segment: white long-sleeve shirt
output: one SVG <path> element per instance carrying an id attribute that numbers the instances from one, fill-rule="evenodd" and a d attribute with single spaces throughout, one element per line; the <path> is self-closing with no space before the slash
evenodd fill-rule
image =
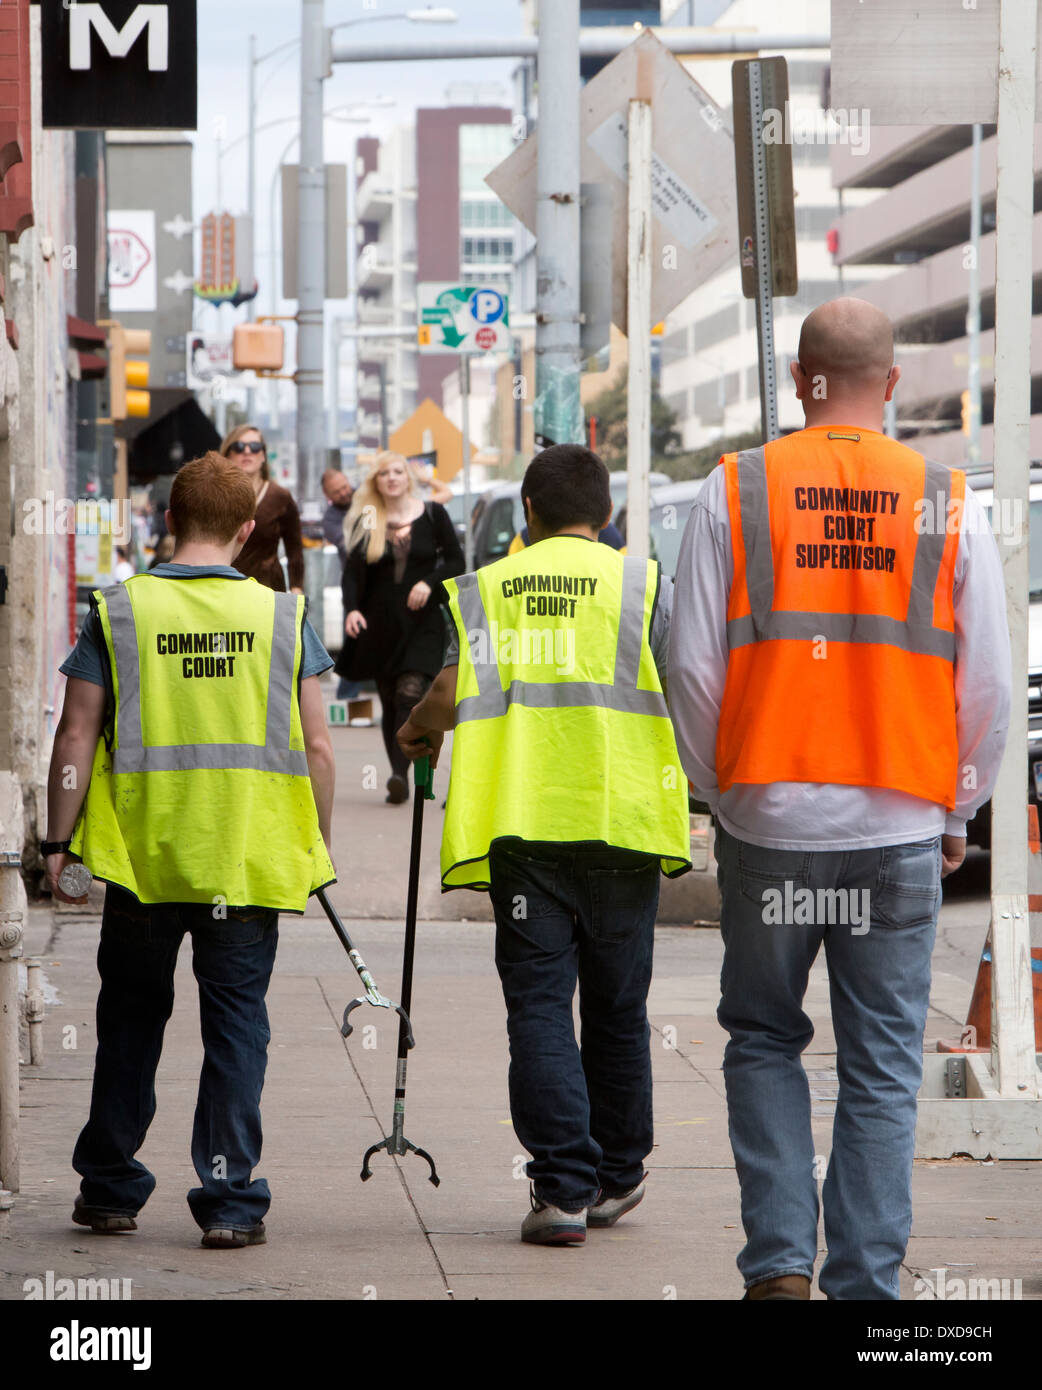
<path id="1" fill-rule="evenodd" d="M 819 783 L 734 784 L 721 795 L 716 774 L 716 738 L 727 667 L 727 608 L 734 571 L 724 468 L 715 469 L 693 504 L 681 545 L 676 576 L 670 640 L 669 701 L 682 764 L 700 799 L 708 803 L 725 829 L 736 837 L 767 848 L 840 850 L 914 842 L 945 834 L 963 836 L 966 822 L 992 793 L 1006 739 L 1011 690 L 1010 654 L 1002 571 L 998 548 L 981 504 L 967 486 L 963 526 L 957 552 L 954 589 L 956 710 L 959 764 L 956 807 L 949 815 L 942 805 L 891 789 Z M 782 714 L 798 721 L 798 709 Z"/>

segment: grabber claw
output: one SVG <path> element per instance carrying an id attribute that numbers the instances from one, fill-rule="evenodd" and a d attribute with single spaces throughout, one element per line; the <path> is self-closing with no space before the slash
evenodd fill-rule
<path id="1" fill-rule="evenodd" d="M 352 1010 L 367 1003 L 393 1010 L 398 1014 L 404 1026 L 405 1036 L 405 1047 L 411 1049 L 416 1045 L 410 1021 L 403 1007 L 380 995 L 374 997 L 367 995 L 353 999 L 345 1008 L 341 1030 L 342 1037 L 347 1038 L 353 1031 L 353 1025 L 349 1021 L 349 1015 Z"/>
<path id="2" fill-rule="evenodd" d="M 439 1186 L 440 1182 L 433 1158 L 424 1150 L 413 1144 L 402 1136 L 397 1138 L 393 1135 L 369 1148 L 365 1153 L 360 1177 L 363 1182 L 372 1177 L 370 1162 L 371 1157 L 381 1150 L 386 1150 L 389 1154 L 402 1156 L 409 1152 L 413 1152 L 426 1161 L 430 1168 L 429 1181 L 435 1186 Z"/>

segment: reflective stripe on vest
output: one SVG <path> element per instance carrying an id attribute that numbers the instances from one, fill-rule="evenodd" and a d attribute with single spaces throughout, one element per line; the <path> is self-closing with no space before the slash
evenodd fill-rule
<path id="1" fill-rule="evenodd" d="M 668 717 L 667 705 L 661 692 L 637 689 L 643 637 L 647 560 L 625 556 L 619 628 L 612 685 L 582 681 L 542 682 L 513 681 L 505 691 L 501 686 L 497 661 L 472 661 L 479 694 L 461 699 L 457 706 L 457 723 L 501 717 L 513 703 L 532 708 L 600 707 L 621 712 Z M 460 611 L 471 649 L 493 651 L 491 628 L 475 573 L 462 575 L 455 581 Z"/>
<path id="2" fill-rule="evenodd" d="M 955 634 L 933 625 L 934 595 L 944 558 L 947 536 L 944 527 L 921 528 L 917 540 L 907 614 L 904 620 L 861 613 L 773 612 L 774 576 L 769 513 L 765 449 L 761 447 L 737 454 L 737 470 L 746 580 L 750 614 L 727 621 L 728 648 L 732 649 L 758 641 L 827 639 L 838 642 L 893 645 L 907 651 L 954 661 Z M 947 516 L 951 496 L 950 471 L 942 465 L 925 460 L 924 495 L 936 500 L 936 516 Z"/>
<path id="3" fill-rule="evenodd" d="M 112 756 L 114 773 L 173 772 L 199 769 L 222 770 L 249 769 L 307 777 L 309 773 L 306 751 L 290 749 L 290 740 L 297 619 L 297 596 L 274 593 L 274 619 L 267 695 L 265 745 L 208 743 L 150 746 L 143 745 L 138 637 L 131 596 L 123 584 L 104 592 L 116 665 L 118 684 L 117 740 Z"/>

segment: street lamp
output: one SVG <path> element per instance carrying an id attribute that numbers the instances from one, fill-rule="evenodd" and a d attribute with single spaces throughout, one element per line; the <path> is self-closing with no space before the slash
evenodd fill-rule
<path id="1" fill-rule="evenodd" d="M 255 222 L 255 138 L 258 128 L 256 124 L 256 70 L 261 64 L 278 55 L 299 47 L 300 39 L 294 38 L 259 56 L 255 54 L 257 36 L 250 34 L 249 40 L 248 76 L 249 80 L 248 135 L 249 140 L 247 178 L 248 188 L 247 206 L 251 222 Z M 413 23 L 454 23 L 459 18 L 451 8 L 430 6 L 424 9 L 411 9 L 398 14 L 365 16 L 334 25 L 326 32 L 363 23 L 402 20 Z M 256 316 L 252 301 L 247 310 L 251 320 Z M 384 104 L 378 100 L 374 105 Z"/>

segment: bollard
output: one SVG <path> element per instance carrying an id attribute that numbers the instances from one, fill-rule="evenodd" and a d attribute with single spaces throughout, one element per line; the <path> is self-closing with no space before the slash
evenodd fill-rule
<path id="1" fill-rule="evenodd" d="M 25 1008 L 29 1035 L 30 1065 L 38 1066 L 43 1064 L 43 1026 L 45 1015 L 45 1004 L 42 986 L 42 966 L 39 959 L 33 958 L 27 962 L 27 985 Z"/>
<path id="2" fill-rule="evenodd" d="M 16 1193 L 19 1189 L 19 1130 L 18 961 L 22 953 L 23 913 L 12 910 L 0 917 L 0 1187 Z"/>

